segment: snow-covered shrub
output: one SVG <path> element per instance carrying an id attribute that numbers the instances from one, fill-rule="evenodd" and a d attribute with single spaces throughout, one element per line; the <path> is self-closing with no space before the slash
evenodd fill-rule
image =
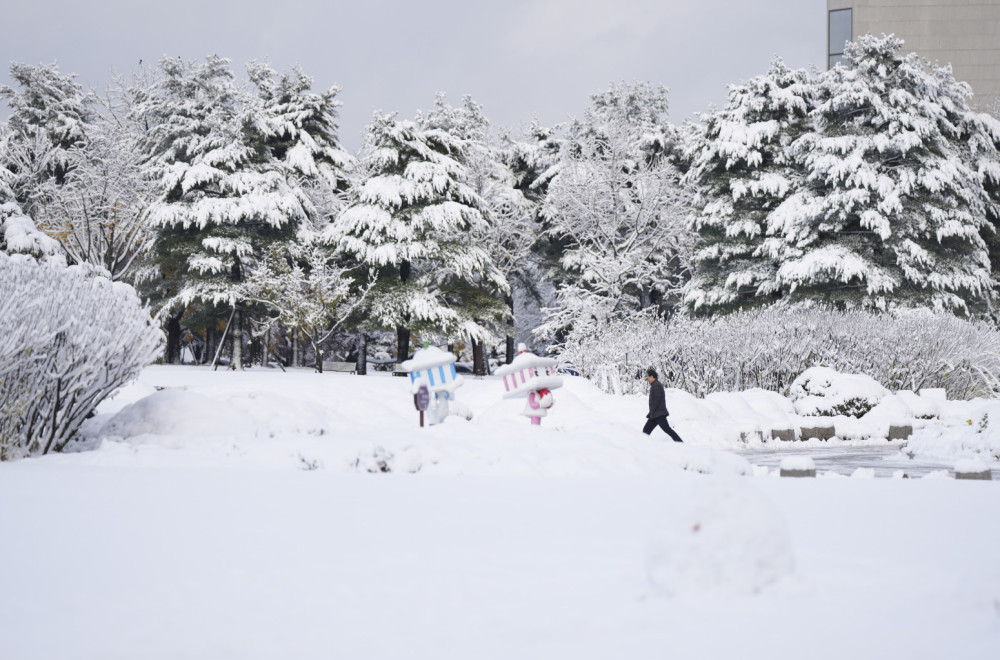
<path id="1" fill-rule="evenodd" d="M 1000 332 L 989 325 L 925 311 L 900 312 L 894 315 L 856 311 L 840 312 L 818 308 L 774 307 L 705 319 L 676 316 L 669 324 L 653 318 L 636 317 L 594 328 L 590 336 L 578 335 L 564 345 L 560 357 L 608 392 L 641 393 L 647 388 L 641 372 L 648 366 L 656 367 L 665 386 L 680 388 L 701 397 L 713 392 L 760 388 L 787 395 L 792 382 L 809 367 L 826 366 L 841 372 L 868 375 L 890 390 L 945 389 L 950 399 L 964 399 L 1000 393 Z"/>
<path id="2" fill-rule="evenodd" d="M 0 372 L 0 461 L 62 450 L 100 402 L 130 380 L 157 356 L 163 337 L 156 324 L 130 287 L 100 278 L 85 277 L 77 268 L 64 268 L 37 262 L 23 255 L 11 256 L 0 253 Z"/>
<path id="3" fill-rule="evenodd" d="M 885 397 L 891 395 L 889 391 L 869 376 L 862 374 L 844 374 L 828 367 L 811 367 L 794 380 L 790 388 L 789 397 L 793 401 L 797 414 L 809 416 L 831 416 L 842 415 L 859 417 L 870 411 Z"/>
<path id="4" fill-rule="evenodd" d="M 0 253 L 22 254 L 41 259 L 48 259 L 55 258 L 59 251 L 58 242 L 37 229 L 31 218 L 24 214 L 20 206 L 13 202 L 0 203 Z M 1 201 L 4 195 L 0 195 Z"/>

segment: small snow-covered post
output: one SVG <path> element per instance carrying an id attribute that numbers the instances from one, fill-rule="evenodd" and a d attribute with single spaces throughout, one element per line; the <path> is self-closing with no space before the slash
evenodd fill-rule
<path id="1" fill-rule="evenodd" d="M 547 410 L 555 403 L 551 391 L 562 386 L 562 378 L 555 373 L 555 359 L 540 357 L 526 351 L 526 345 L 522 343 L 518 346 L 519 353 L 510 364 L 501 367 L 494 373 L 502 378 L 505 388 L 504 398 L 526 398 L 527 402 L 522 414 L 529 417 L 532 425 L 540 425 L 541 417 L 547 416 Z"/>
<path id="2" fill-rule="evenodd" d="M 816 477 L 816 469 L 814 461 L 810 458 L 805 456 L 790 456 L 782 459 L 780 466 L 780 476 L 785 477 Z"/>

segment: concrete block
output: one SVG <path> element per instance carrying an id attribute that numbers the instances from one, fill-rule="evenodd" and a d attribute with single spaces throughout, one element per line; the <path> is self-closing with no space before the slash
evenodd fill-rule
<path id="1" fill-rule="evenodd" d="M 771 435 L 772 439 L 784 441 L 796 441 L 795 430 L 793 429 L 771 429 Z"/>
<path id="2" fill-rule="evenodd" d="M 793 469 L 786 469 L 782 468 L 780 471 L 780 477 L 790 477 L 794 478 L 807 477 L 816 477 L 816 469 L 799 470 Z"/>
<path id="3" fill-rule="evenodd" d="M 906 424 L 904 425 L 890 425 L 887 440 L 907 440 L 912 435 L 913 429 L 912 425 Z"/>
<path id="4" fill-rule="evenodd" d="M 836 435 L 834 424 L 818 424 L 814 426 L 802 426 L 800 432 L 800 436 L 802 440 L 814 438 L 821 440 L 828 440 Z"/>
<path id="5" fill-rule="evenodd" d="M 992 480 L 991 470 L 987 469 L 986 470 L 971 472 L 961 472 L 956 469 L 955 475 L 955 479 L 970 480 Z"/>

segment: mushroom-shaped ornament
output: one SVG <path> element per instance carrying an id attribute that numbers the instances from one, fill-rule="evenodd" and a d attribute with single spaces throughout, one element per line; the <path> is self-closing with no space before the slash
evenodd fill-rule
<path id="1" fill-rule="evenodd" d="M 416 394 L 422 385 L 426 385 L 432 397 L 427 413 L 429 425 L 439 424 L 449 415 L 449 402 L 454 413 L 471 420 L 471 414 L 467 408 L 455 401 L 455 390 L 464 383 L 463 377 L 457 375 L 454 365 L 456 358 L 454 354 L 432 346 L 427 346 L 416 351 L 413 358 L 402 363 L 402 367 L 409 372 L 412 393 Z"/>
<path id="2" fill-rule="evenodd" d="M 562 378 L 555 373 L 556 359 L 541 357 L 526 351 L 526 347 L 523 343 L 518 345 L 519 353 L 510 364 L 497 369 L 495 374 L 503 379 L 506 390 L 502 397 L 507 398 L 526 398 L 527 402 L 522 414 L 531 418 L 532 425 L 539 425 L 542 417 L 547 416 L 547 410 L 554 404 L 553 396 L 551 391 L 562 386 Z"/>

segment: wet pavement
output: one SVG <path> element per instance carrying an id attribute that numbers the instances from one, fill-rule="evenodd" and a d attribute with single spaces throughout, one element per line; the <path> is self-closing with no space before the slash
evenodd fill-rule
<path id="1" fill-rule="evenodd" d="M 810 457 L 815 464 L 817 472 L 831 472 L 850 476 L 857 468 L 872 468 L 876 477 L 893 477 L 899 470 L 911 478 L 920 478 L 934 471 L 947 470 L 949 478 L 954 476 L 954 461 L 936 460 L 925 458 L 909 458 L 901 444 L 889 444 L 881 446 L 845 446 L 827 447 L 783 445 L 779 448 L 757 448 L 740 450 L 736 452 L 754 465 L 777 469 L 785 457 Z M 993 481 L 1000 481 L 1000 469 L 991 469 Z"/>

